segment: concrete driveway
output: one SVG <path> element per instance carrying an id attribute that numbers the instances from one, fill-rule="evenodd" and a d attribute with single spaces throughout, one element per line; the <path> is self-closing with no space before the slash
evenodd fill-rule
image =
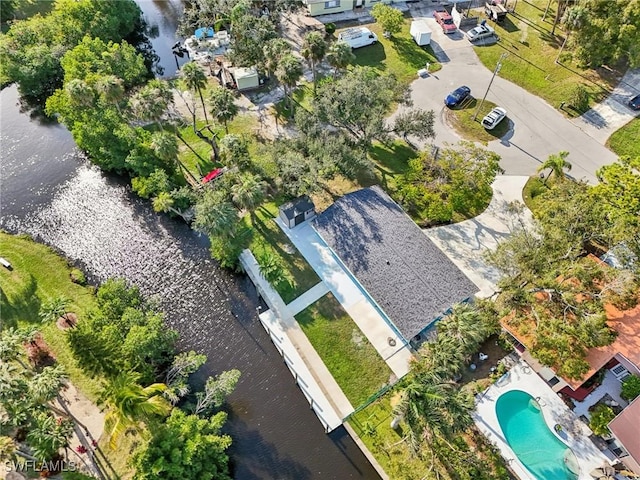
<path id="1" fill-rule="evenodd" d="M 494 250 L 500 242 L 509 236 L 514 229 L 522 226 L 529 227 L 531 223 L 531 212 L 526 208 L 521 216 L 511 213 L 509 207 L 512 202 L 522 202 L 522 190 L 528 179 L 528 176 L 498 176 L 492 185 L 493 196 L 489 206 L 485 211 L 476 217 L 459 223 L 430 228 L 422 230 L 449 258 L 480 290 L 477 296 L 481 298 L 491 297 L 497 289 L 496 284 L 502 276 L 499 271 L 486 263 L 482 256 L 486 250 Z"/>
<path id="2" fill-rule="evenodd" d="M 512 175 L 532 175 L 550 154 L 565 150 L 570 152 L 568 159 L 572 164 L 571 177 L 596 182 L 595 172 L 601 166 L 614 162 L 617 156 L 588 134 L 563 116 L 543 100 L 510 82 L 497 75 L 486 99 L 506 108 L 511 128 L 504 138 L 489 143 L 487 147 L 501 155 L 501 164 L 506 173 Z M 443 99 L 452 90 L 461 85 L 469 86 L 474 96 L 480 100 L 485 92 L 493 73 L 481 64 L 472 46 L 460 32 L 446 36 L 431 15 L 435 8 L 413 3 L 410 9 L 413 17 L 425 19 L 433 31 L 432 46 L 443 65 L 442 70 L 425 78 L 419 78 L 411 84 L 414 107 L 436 111 L 436 144 L 455 143 L 461 138 L 443 122 L 444 107 Z M 510 62 L 508 57 L 503 62 Z"/>

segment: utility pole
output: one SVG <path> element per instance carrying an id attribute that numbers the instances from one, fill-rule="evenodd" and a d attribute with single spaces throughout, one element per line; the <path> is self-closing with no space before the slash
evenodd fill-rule
<path id="1" fill-rule="evenodd" d="M 494 70 L 493 74 L 486 91 L 481 101 L 481 102 L 476 111 L 473 118 L 473 121 L 476 121 L 478 114 L 481 109 L 490 89 L 495 77 L 500 70 L 502 65 L 502 61 L 509 55 L 506 52 L 501 54 L 501 55 Z"/>

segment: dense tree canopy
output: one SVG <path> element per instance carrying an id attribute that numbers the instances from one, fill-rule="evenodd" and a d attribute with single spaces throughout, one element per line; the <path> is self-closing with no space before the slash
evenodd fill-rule
<path id="1" fill-rule="evenodd" d="M 640 65 L 640 0 L 580 0 L 565 10 L 563 23 L 571 32 L 571 42 L 575 47 L 576 57 L 585 64 L 594 67 L 615 63 L 622 59 L 626 59 L 632 68 Z"/>
<path id="2" fill-rule="evenodd" d="M 136 30 L 140 21 L 140 11 L 134 0 L 124 0 L 116 2 L 108 0 L 60 0 L 55 3 L 53 11 L 45 16 L 37 15 L 27 20 L 14 22 L 6 35 L 0 37 L 0 62 L 10 79 L 17 82 L 21 94 L 29 100 L 42 104 L 54 91 L 62 85 L 63 72 L 60 61 L 65 52 L 77 45 L 85 35 L 107 42 L 119 42 Z"/>
<path id="3" fill-rule="evenodd" d="M 385 33 L 389 35 L 393 35 L 400 32 L 404 21 L 403 13 L 399 10 L 383 3 L 376 3 L 371 10 L 371 14 L 380 25 Z"/>
<path id="4" fill-rule="evenodd" d="M 226 451 L 231 443 L 231 437 L 220 433 L 226 418 L 226 413 L 220 412 L 206 419 L 193 415 L 188 415 L 178 409 L 174 409 L 167 421 L 156 430 L 151 440 L 142 447 L 134 456 L 135 480 L 179 480 L 188 479 L 215 480 L 231 480 L 228 468 L 228 458 Z"/>

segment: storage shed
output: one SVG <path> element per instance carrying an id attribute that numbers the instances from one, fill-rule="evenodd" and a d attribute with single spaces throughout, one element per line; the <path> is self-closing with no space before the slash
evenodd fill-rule
<path id="1" fill-rule="evenodd" d="M 424 20 L 417 20 L 411 22 L 410 33 L 416 43 L 420 46 L 429 45 L 431 37 L 432 31 Z"/>
<path id="2" fill-rule="evenodd" d="M 256 68 L 252 67 L 246 68 L 239 67 L 234 70 L 234 75 L 238 91 L 241 91 L 259 87 L 260 83 L 259 80 L 259 76 Z"/>
<path id="3" fill-rule="evenodd" d="M 314 205 L 310 198 L 305 195 L 298 198 L 279 207 L 279 215 L 283 222 L 290 228 L 292 228 L 300 224 L 309 219 L 314 218 L 316 214 Z"/>

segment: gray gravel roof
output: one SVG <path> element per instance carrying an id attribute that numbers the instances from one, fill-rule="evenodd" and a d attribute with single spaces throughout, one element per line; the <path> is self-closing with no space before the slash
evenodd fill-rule
<path id="1" fill-rule="evenodd" d="M 475 294 L 479 290 L 420 229 L 390 197 L 378 185 L 346 195 L 339 199 L 313 221 L 314 226 L 325 241 L 355 276 L 406 339 L 410 340 L 453 305 Z"/>

